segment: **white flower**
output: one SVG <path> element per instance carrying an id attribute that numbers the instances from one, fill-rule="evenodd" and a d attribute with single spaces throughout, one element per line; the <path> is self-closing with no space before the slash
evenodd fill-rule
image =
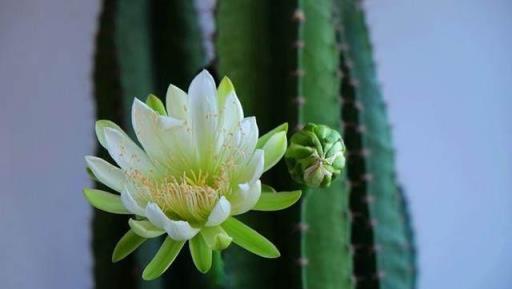
<path id="1" fill-rule="evenodd" d="M 166 107 L 153 95 L 144 103 L 135 98 L 132 108 L 132 123 L 136 136 L 142 147 L 133 142 L 123 130 L 110 121 L 103 120 L 97 121 L 96 130 L 98 139 L 119 167 L 93 156 L 85 157 L 88 167 L 97 179 L 120 195 L 98 190 L 85 189 L 86 198 L 96 208 L 113 213 L 132 214 L 139 216 L 129 220 L 131 230 L 121 239 L 113 254 L 113 261 L 120 260 L 137 248 L 145 239 L 167 234 L 167 238 L 152 262 L 145 269 L 143 275 L 144 279 L 152 279 L 161 275 L 172 262 L 186 241 L 190 239 L 190 250 L 195 264 L 200 271 L 205 272 L 210 269 L 212 250 L 223 250 L 233 242 L 258 255 L 271 258 L 280 256 L 277 248 L 265 238 L 231 216 L 241 214 L 253 209 L 270 211 L 286 208 L 298 200 L 301 191 L 276 193 L 272 192 L 262 192 L 261 175 L 281 159 L 287 147 L 286 124 L 280 126 L 258 139 L 258 129 L 255 117 L 245 117 L 231 81 L 225 77 L 217 89 L 211 74 L 204 70 L 194 78 L 187 93 L 172 85 L 168 89 L 166 97 Z"/>

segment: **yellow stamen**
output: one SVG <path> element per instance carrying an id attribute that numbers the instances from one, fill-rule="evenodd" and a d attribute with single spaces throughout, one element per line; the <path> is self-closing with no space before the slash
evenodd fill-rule
<path id="1" fill-rule="evenodd" d="M 200 224 L 206 221 L 210 213 L 220 196 L 225 195 L 230 193 L 230 187 L 229 178 L 225 170 L 221 170 L 215 175 L 209 174 L 200 170 L 197 172 L 192 171 L 184 173 L 180 177 L 171 176 L 167 176 L 158 180 L 152 177 L 148 177 L 137 171 L 133 171 L 127 174 L 136 187 L 138 194 L 142 196 L 145 200 L 155 202 L 171 218 L 189 221 L 194 224 Z"/>

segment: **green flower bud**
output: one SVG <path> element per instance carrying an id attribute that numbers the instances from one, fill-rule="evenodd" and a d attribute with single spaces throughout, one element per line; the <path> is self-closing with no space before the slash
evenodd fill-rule
<path id="1" fill-rule="evenodd" d="M 320 125 L 309 123 L 303 129 L 295 133 L 291 138 L 290 144 L 285 155 L 285 159 L 291 176 L 296 182 L 311 187 L 328 187 L 331 183 L 342 171 L 345 165 L 345 146 L 339 132 L 324 125 Z"/>

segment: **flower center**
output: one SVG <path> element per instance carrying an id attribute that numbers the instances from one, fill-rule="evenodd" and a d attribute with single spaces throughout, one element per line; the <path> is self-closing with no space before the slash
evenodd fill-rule
<path id="1" fill-rule="evenodd" d="M 230 185 L 228 176 L 224 169 L 214 174 L 204 172 L 202 170 L 185 172 L 179 176 L 166 176 L 159 179 L 149 178 L 138 172 L 129 173 L 129 177 L 133 180 L 137 187 L 137 191 L 142 193 L 146 201 L 154 202 L 170 217 L 174 219 L 185 220 L 195 225 L 199 225 L 205 222 L 220 196 L 229 194 L 230 190 Z"/>

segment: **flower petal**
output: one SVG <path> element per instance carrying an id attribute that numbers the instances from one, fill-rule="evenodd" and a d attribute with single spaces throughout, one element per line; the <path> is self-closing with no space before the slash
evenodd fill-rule
<path id="1" fill-rule="evenodd" d="M 155 256 L 146 267 L 143 272 L 143 280 L 152 280 L 157 278 L 166 271 L 175 259 L 181 250 L 185 242 L 183 241 L 177 241 L 167 237 L 158 251 Z"/>
<path id="2" fill-rule="evenodd" d="M 222 107 L 221 113 L 222 123 L 222 129 L 224 133 L 231 133 L 234 129 L 244 118 L 243 110 L 240 102 L 234 91 L 227 96 L 225 101 Z"/>
<path id="3" fill-rule="evenodd" d="M 239 189 L 232 194 L 230 198 L 232 208 L 231 209 L 231 214 L 236 215 L 244 213 L 250 210 L 255 206 L 259 199 L 261 194 L 261 182 L 258 180 L 254 181 L 256 182 L 250 183 L 239 184 Z"/>
<path id="4" fill-rule="evenodd" d="M 121 193 L 121 200 L 125 208 L 132 213 L 140 216 L 144 216 L 145 212 L 142 206 L 136 200 L 132 194 L 132 193 L 128 188 L 128 186 L 125 186 L 125 187 Z"/>
<path id="5" fill-rule="evenodd" d="M 259 138 L 257 144 L 256 148 L 263 148 L 263 147 L 271 137 L 277 133 L 282 132 L 287 132 L 288 130 L 288 123 L 284 123 L 276 127 Z"/>
<path id="6" fill-rule="evenodd" d="M 191 83 L 188 91 L 189 101 L 189 117 L 193 134 L 196 142 L 199 154 L 200 160 L 203 164 L 209 160 L 212 156 L 216 147 L 216 143 L 215 139 L 216 135 L 218 113 L 216 97 L 217 93 L 214 78 L 205 70 L 204 70 L 196 76 Z"/>
<path id="7" fill-rule="evenodd" d="M 251 183 L 260 178 L 263 173 L 264 169 L 264 151 L 260 149 L 257 149 L 252 156 L 245 166 L 240 169 L 238 175 L 233 178 L 239 183 Z"/>
<path id="8" fill-rule="evenodd" d="M 264 171 L 266 171 L 272 167 L 282 158 L 286 151 L 287 147 L 287 143 L 286 132 L 282 131 L 275 134 L 267 141 L 263 147 L 264 153 L 265 153 L 264 158 Z"/>
<path id="9" fill-rule="evenodd" d="M 240 138 L 240 134 L 239 129 L 241 122 L 243 118 L 243 111 L 240 103 L 234 91 L 227 95 L 221 107 L 220 116 L 218 122 L 218 130 L 216 148 L 216 152 L 221 156 L 226 156 L 229 152 L 231 147 L 238 147 Z"/>
<path id="10" fill-rule="evenodd" d="M 142 145 L 147 153 L 154 163 L 158 163 L 165 162 L 167 158 L 168 152 L 161 136 L 161 128 L 164 127 L 166 129 L 181 125 L 182 121 L 168 117 L 159 115 L 152 109 L 138 99 L 134 99 L 132 107 L 132 124 L 136 135 L 139 141 Z"/>
<path id="11" fill-rule="evenodd" d="M 119 131 L 123 133 L 124 134 L 123 130 L 116 124 L 114 122 L 107 120 L 97 120 L 95 126 L 95 130 L 97 138 L 99 142 L 104 148 L 108 149 L 107 144 L 105 138 L 105 129 L 107 128 L 111 128 Z"/>
<path id="12" fill-rule="evenodd" d="M 258 128 L 255 117 L 246 117 L 241 121 L 240 125 L 240 129 L 238 133 L 239 135 L 239 147 L 242 154 L 241 158 L 247 158 L 255 149 L 258 138 Z"/>
<path id="13" fill-rule="evenodd" d="M 110 128 L 105 128 L 104 133 L 108 151 L 111 156 L 121 168 L 127 171 L 137 170 L 143 173 L 155 173 L 155 168 L 143 150 L 136 145 L 127 135 L 117 130 Z"/>
<path id="14" fill-rule="evenodd" d="M 92 156 L 86 156 L 85 159 L 89 168 L 90 168 L 96 178 L 101 182 L 110 188 L 116 191 L 121 192 L 123 189 L 125 181 L 125 176 L 122 170 L 112 165 L 106 161 L 100 158 Z"/>
<path id="15" fill-rule="evenodd" d="M 150 222 L 146 220 L 140 220 L 130 219 L 129 221 L 129 225 L 132 231 L 141 237 L 149 239 L 150 238 L 154 238 L 159 236 L 166 232 L 165 231 L 157 227 Z"/>
<path id="16" fill-rule="evenodd" d="M 171 84 L 167 89 L 166 98 L 166 106 L 168 113 L 168 115 L 174 118 L 183 120 L 187 120 L 188 110 L 188 97 L 186 93 L 182 90 L 175 86 Z"/>
<path id="17" fill-rule="evenodd" d="M 146 208 L 145 213 L 146 217 L 156 226 L 165 230 L 169 236 L 174 240 L 188 240 L 195 236 L 200 230 L 192 227 L 188 222 L 184 221 L 175 221 L 168 218 L 163 212 L 157 204 L 153 203 L 149 203 Z"/>
<path id="18" fill-rule="evenodd" d="M 217 203 L 212 210 L 209 216 L 205 225 L 209 227 L 214 226 L 220 225 L 223 222 L 230 216 L 231 210 L 231 205 L 229 201 L 227 200 L 225 196 L 221 196 Z"/>

